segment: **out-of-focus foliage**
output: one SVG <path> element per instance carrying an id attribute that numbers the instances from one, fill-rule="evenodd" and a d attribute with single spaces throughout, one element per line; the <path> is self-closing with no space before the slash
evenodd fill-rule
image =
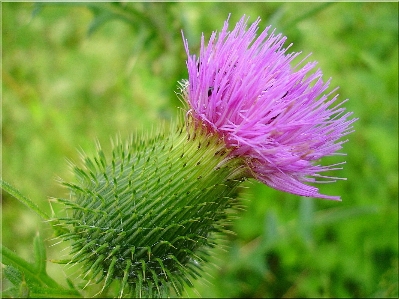
<path id="1" fill-rule="evenodd" d="M 2 149 L 3 177 L 32 199 L 42 209 L 50 212 L 49 197 L 67 197 L 66 191 L 55 180 L 58 175 L 67 181 L 72 178 L 64 158 L 78 160 L 78 148 L 94 153 L 94 140 L 98 138 L 106 152 L 110 147 L 109 138 L 119 134 L 124 138 L 138 131 L 148 132 L 175 117 L 182 105 L 175 94 L 178 80 L 186 78 L 185 57 L 181 36 L 183 29 L 192 53 L 198 52 L 201 32 L 208 38 L 212 30 L 219 30 L 230 12 L 232 25 L 245 13 L 252 21 L 261 15 L 263 28 L 271 24 L 288 37 L 294 51 L 313 52 L 311 59 L 317 60 L 327 79 L 333 77 L 332 86 L 340 86 L 341 99 L 350 98 L 346 106 L 360 118 L 344 149 L 347 163 L 339 174 L 349 180 L 321 186 L 322 193 L 342 195 L 343 202 L 336 202 L 302 198 L 273 190 L 255 182 L 248 182 L 240 195 L 247 208 L 232 227 L 237 234 L 226 242 L 225 251 L 215 250 L 215 267 L 210 267 L 203 279 L 197 281 L 195 290 L 187 289 L 187 296 L 228 297 L 398 297 L 398 3 L 177 3 L 112 3 L 60 4 L 2 3 L 3 80 L 2 121 Z M 51 229 L 32 213 L 5 193 L 2 201 L 3 243 L 29 261 L 32 241 L 39 228 L 51 246 Z M 52 277 L 73 276 L 74 272 L 65 267 L 49 264 L 48 271 Z M 57 245 L 49 248 L 48 259 L 60 259 L 67 251 L 60 252 L 66 245 Z M 337 162 L 338 156 L 322 163 Z"/>

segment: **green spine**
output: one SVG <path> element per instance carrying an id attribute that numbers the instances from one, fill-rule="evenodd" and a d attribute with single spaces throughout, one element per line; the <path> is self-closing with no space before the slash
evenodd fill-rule
<path id="1" fill-rule="evenodd" d="M 68 208 L 70 217 L 59 219 L 68 226 L 69 232 L 60 236 L 66 240 L 71 240 L 72 263 L 82 263 L 86 276 L 95 282 L 104 282 L 104 290 L 114 280 L 120 280 L 120 296 L 128 294 L 135 296 L 168 296 L 171 287 L 179 296 L 185 284 L 192 286 L 191 279 L 201 275 L 201 266 L 207 259 L 207 253 L 214 244 L 213 232 L 224 232 L 231 219 L 228 210 L 237 204 L 236 197 L 237 187 L 243 179 L 241 168 L 243 164 L 239 158 L 231 158 L 222 140 L 215 134 L 210 133 L 204 126 L 197 126 L 181 127 L 167 136 L 160 134 L 150 140 L 136 140 L 124 145 L 118 141 L 113 149 L 111 162 L 107 161 L 103 152 L 99 146 L 97 155 L 92 159 L 84 157 L 85 168 L 73 167 L 78 180 L 76 184 L 64 183 L 72 192 L 72 200 L 59 199 Z"/>

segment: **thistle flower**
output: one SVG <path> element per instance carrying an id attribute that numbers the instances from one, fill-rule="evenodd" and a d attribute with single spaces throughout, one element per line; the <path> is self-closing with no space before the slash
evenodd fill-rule
<path id="1" fill-rule="evenodd" d="M 337 96 L 323 95 L 331 81 L 323 82 L 320 69 L 310 74 L 316 63 L 300 63 L 294 67 L 290 65 L 299 53 L 286 54 L 289 47 L 282 48 L 286 38 L 272 33 L 268 35 L 269 27 L 256 38 L 259 19 L 246 30 L 246 20 L 244 16 L 232 31 L 228 32 L 228 20 L 218 36 L 213 33 L 207 46 L 202 36 L 200 57 L 190 56 L 187 40 L 184 42 L 188 57 L 187 63 L 189 79 L 182 83 L 181 94 L 188 105 L 185 120 L 169 131 L 162 131 L 152 138 L 136 138 L 125 144 L 117 140 L 111 158 L 107 158 L 98 144 L 97 154 L 93 159 L 83 155 L 84 167 L 72 166 L 77 178 L 77 183 L 64 183 L 71 191 L 71 199 L 59 199 L 66 207 L 69 215 L 58 219 L 66 229 L 60 237 L 71 242 L 71 264 L 81 264 L 83 278 L 88 278 L 90 283 L 104 283 L 101 291 L 105 291 L 115 280 L 119 284 L 119 296 L 169 296 L 172 289 L 179 296 L 185 285 L 192 286 L 192 279 L 201 275 L 201 270 L 217 240 L 217 233 L 227 233 L 234 212 L 238 208 L 237 189 L 241 182 L 249 178 L 255 178 L 274 188 L 300 195 L 334 199 L 340 198 L 320 194 L 317 188 L 305 184 L 322 177 L 321 172 L 336 169 L 338 165 L 322 166 L 314 163 L 321 157 L 336 154 L 344 142 L 339 139 L 351 131 L 351 113 L 345 113 L 342 103 L 333 105 L 337 100 Z"/>
<path id="2" fill-rule="evenodd" d="M 228 19 L 219 35 L 213 33 L 207 46 L 202 35 L 200 56 L 190 55 L 187 40 L 185 46 L 188 57 L 187 63 L 189 78 L 184 90 L 185 98 L 190 108 L 188 112 L 195 119 L 220 136 L 231 150 L 230 157 L 243 157 L 252 177 L 273 188 L 299 195 L 339 200 L 340 196 L 328 196 L 319 193 L 318 188 L 304 184 L 313 183 L 320 178 L 337 179 L 323 176 L 319 173 L 337 169 L 338 164 L 323 166 L 314 163 L 324 156 L 337 155 L 345 141 L 339 139 L 352 131 L 351 124 L 357 119 L 349 119 L 352 113 L 346 112 L 342 105 L 345 101 L 335 105 L 338 95 L 328 99 L 336 90 L 323 95 L 331 81 L 323 82 L 321 69 L 311 72 L 318 62 L 309 62 L 304 64 L 307 57 L 292 68 L 291 63 L 300 53 L 287 53 L 290 46 L 283 48 L 286 38 L 279 34 L 269 33 L 271 26 L 267 27 L 257 38 L 259 18 L 246 30 L 246 20 L 244 15 L 231 32 L 228 31 Z"/>

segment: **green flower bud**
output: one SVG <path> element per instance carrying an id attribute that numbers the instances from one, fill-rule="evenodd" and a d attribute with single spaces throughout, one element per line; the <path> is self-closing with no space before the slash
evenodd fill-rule
<path id="1" fill-rule="evenodd" d="M 62 239 L 71 241 L 71 263 L 83 264 L 84 276 L 97 283 L 103 282 L 103 290 L 115 280 L 119 280 L 119 295 L 140 296 L 168 296 L 171 289 L 179 296 L 185 284 L 192 286 L 191 280 L 201 275 L 201 267 L 206 262 L 209 251 L 215 244 L 215 232 L 224 232 L 231 219 L 231 213 L 237 205 L 236 195 L 238 186 L 244 179 L 245 167 L 241 158 L 232 158 L 223 141 L 215 133 L 211 133 L 203 126 L 192 123 L 185 127 L 180 125 L 178 130 L 165 134 L 160 133 L 153 139 L 137 139 L 125 145 L 118 140 L 112 151 L 112 159 L 107 160 L 99 145 L 97 155 L 93 158 L 84 157 L 84 168 L 73 167 L 78 181 L 74 184 L 64 183 L 71 190 L 71 200 L 59 199 L 67 207 L 68 217 L 58 219 L 68 228 L 68 232 L 61 235 Z"/>

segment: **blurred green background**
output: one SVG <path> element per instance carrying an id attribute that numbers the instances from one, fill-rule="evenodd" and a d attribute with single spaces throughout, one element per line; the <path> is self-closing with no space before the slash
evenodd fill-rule
<path id="1" fill-rule="evenodd" d="M 177 3 L 113 3 L 60 4 L 2 3 L 2 92 L 2 155 L 3 177 L 45 210 L 50 212 L 49 198 L 54 197 L 68 197 L 67 191 L 56 182 L 58 176 L 68 181 L 73 179 L 65 158 L 79 162 L 78 148 L 93 154 L 95 138 L 99 140 L 106 151 L 110 149 L 110 138 L 119 134 L 124 138 L 137 131 L 146 131 L 176 117 L 181 106 L 176 94 L 178 81 L 187 77 L 181 33 L 182 28 L 193 53 L 198 53 L 201 32 L 208 38 L 212 30 L 219 30 L 230 12 L 233 25 L 245 13 L 253 22 L 258 15 L 262 18 L 261 29 L 271 24 L 288 37 L 288 43 L 294 43 L 292 50 L 312 54 L 311 59 L 317 60 L 327 79 L 333 76 L 332 87 L 339 86 L 340 99 L 350 98 L 346 107 L 360 118 L 344 149 L 347 163 L 338 175 L 349 179 L 320 187 L 323 193 L 342 196 L 342 202 L 302 198 L 274 190 L 253 181 L 248 182 L 240 195 L 247 208 L 234 223 L 235 236 L 229 236 L 224 252 L 219 250 L 214 257 L 216 266 L 207 270 L 204 279 L 196 281 L 196 291 L 188 289 L 184 296 L 223 297 L 398 297 L 398 3 Z M 38 229 L 52 246 L 50 226 L 4 192 L 2 200 L 2 243 L 27 259 L 31 258 L 32 240 Z M 68 271 L 62 266 L 49 263 L 49 272 L 64 281 Z M 49 247 L 49 259 L 59 259 L 62 246 Z M 324 162 L 338 162 L 338 157 Z"/>

